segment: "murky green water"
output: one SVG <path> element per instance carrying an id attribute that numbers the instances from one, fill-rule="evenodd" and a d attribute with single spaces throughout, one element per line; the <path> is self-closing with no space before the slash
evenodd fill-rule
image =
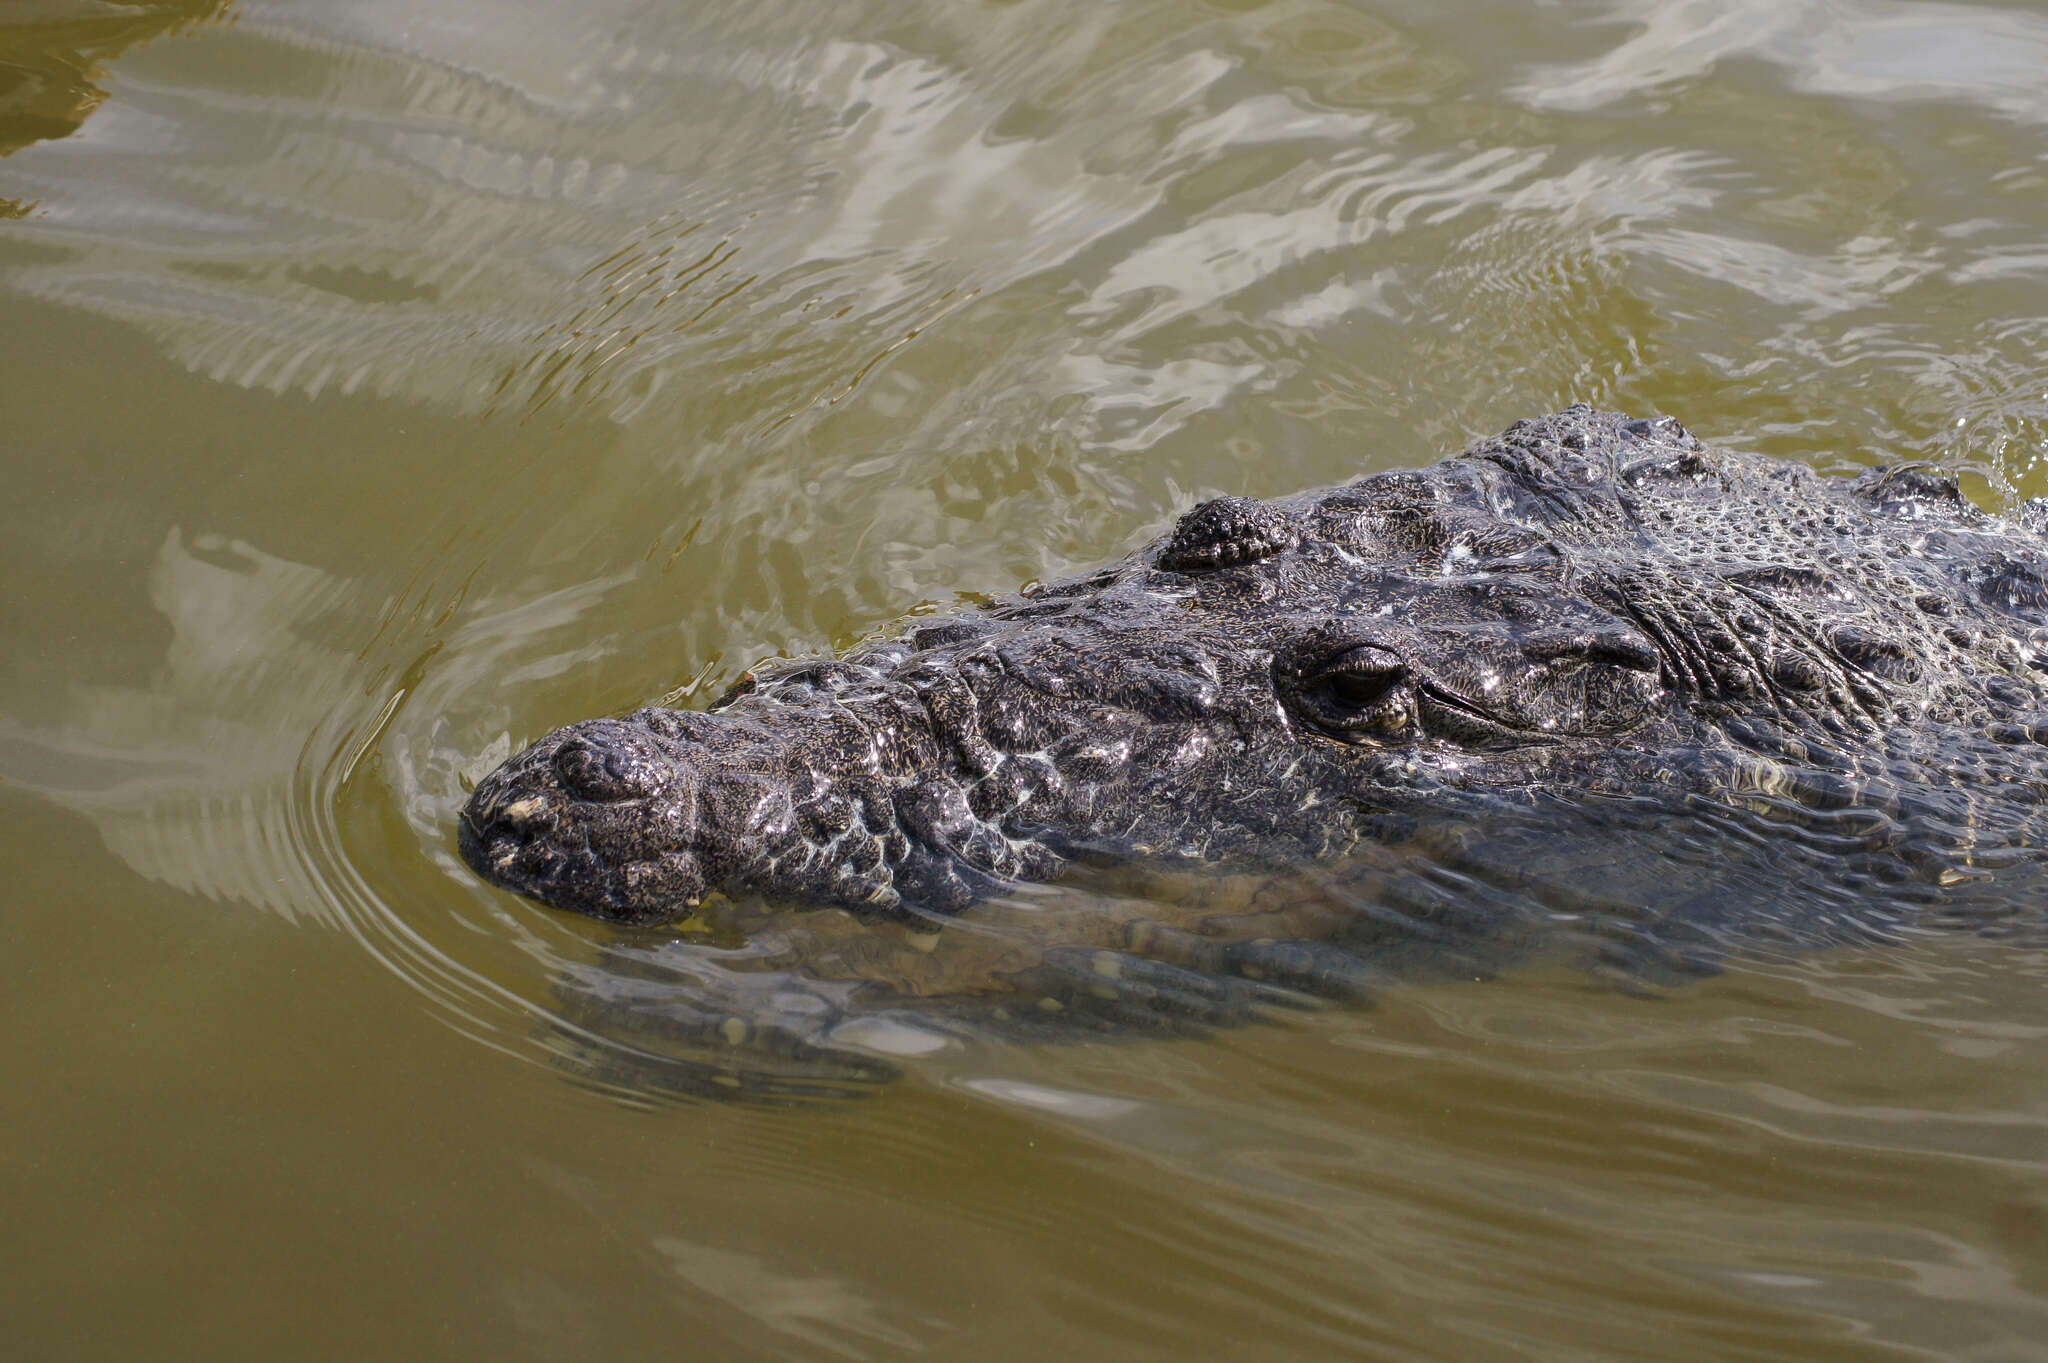
<path id="1" fill-rule="evenodd" d="M 541 4 L 44 0 L 0 15 L 0 409 L 8 432 L 0 532 L 0 836 L 9 1082 L 0 1089 L 0 1327 L 19 1358 L 1749 1358 L 2048 1358 L 2048 958 L 2037 943 L 1932 933 L 1901 945 L 1752 957 L 1683 987 L 1632 992 L 1563 967 L 1395 982 L 1376 1004 L 1194 1038 L 1035 1046 L 949 1042 L 849 1098 L 790 1107 L 687 1099 L 592 1067 L 560 989 L 615 939 L 480 886 L 453 857 L 464 769 L 555 724 L 673 693 L 704 698 L 763 656 L 838 648 L 904 615 L 1113 558 L 1201 494 L 1285 492 L 1434 458 L 1517 417 L 1587 398 L 1828 466 L 1910 455 L 1966 467 L 1987 504 L 2048 489 L 2048 6 L 1835 0 L 1288 3 Z"/>

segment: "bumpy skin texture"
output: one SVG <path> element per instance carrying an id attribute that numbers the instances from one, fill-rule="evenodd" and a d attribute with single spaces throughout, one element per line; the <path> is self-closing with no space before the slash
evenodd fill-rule
<path id="1" fill-rule="evenodd" d="M 684 915 L 711 891 L 744 892 L 887 915 L 947 915 L 1007 881 L 1050 879 L 1074 858 L 1140 858 L 1228 865 L 1340 857 L 1349 845 L 1472 799 L 1708 797 L 1884 811 L 1902 875 L 1940 876 L 2028 852 L 2048 780 L 2040 739 L 2048 706 L 2048 562 L 2033 506 L 2017 525 L 1982 513 L 1940 471 L 1909 465 L 1829 480 L 1802 466 L 1704 446 L 1670 419 L 1636 420 L 1579 406 L 1511 429 L 1448 462 L 1270 502 L 1225 497 L 1191 509 L 1169 535 L 1095 574 L 1035 589 L 976 613 L 917 622 L 898 638 L 762 674 L 704 713 L 651 709 L 557 729 L 482 781 L 460 817 L 463 855 L 487 879 L 550 904 L 631 923 Z"/>

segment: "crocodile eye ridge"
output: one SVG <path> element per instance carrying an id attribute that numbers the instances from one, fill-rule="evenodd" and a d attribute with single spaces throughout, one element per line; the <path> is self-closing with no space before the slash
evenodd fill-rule
<path id="1" fill-rule="evenodd" d="M 1159 568 L 1172 572 L 1193 573 L 1259 561 L 1274 556 L 1295 544 L 1296 533 L 1288 517 L 1271 504 L 1244 498 L 1222 497 L 1199 504 L 1180 518 L 1158 560 Z"/>

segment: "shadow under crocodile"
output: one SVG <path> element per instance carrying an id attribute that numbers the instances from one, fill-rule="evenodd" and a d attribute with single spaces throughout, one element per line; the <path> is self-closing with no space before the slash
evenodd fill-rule
<path id="1" fill-rule="evenodd" d="M 1512 804 L 1472 797 L 1442 818 L 1395 828 L 1336 863 L 1241 873 L 1159 872 L 1120 862 L 1114 848 L 1051 886 L 1023 886 L 931 927 L 749 900 L 715 900 L 680 927 L 626 931 L 558 979 L 550 1048 L 577 1080 L 633 1102 L 703 1099 L 802 1104 L 867 1093 L 931 1055 L 958 1047 L 1139 1041 L 1284 1021 L 1315 1009 L 1369 1006 L 1384 987 L 1486 981 L 1511 968 L 1548 964 L 1582 971 L 1587 987 L 1659 995 L 1747 961 L 1832 949 L 1903 950 L 1925 933 L 1962 932 L 2048 942 L 2048 871 L 2022 852 L 1933 850 L 1892 813 L 1870 807 L 1815 808 L 1792 791 L 1725 801 L 1674 792 L 1672 799 L 1554 799 Z"/>

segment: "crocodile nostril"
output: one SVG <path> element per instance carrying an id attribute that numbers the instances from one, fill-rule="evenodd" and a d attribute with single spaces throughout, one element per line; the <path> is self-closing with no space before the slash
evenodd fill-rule
<path id="1" fill-rule="evenodd" d="M 609 803 L 652 797 L 667 787 L 671 765 L 645 745 L 628 740 L 622 735 L 572 737 L 556 752 L 552 760 L 553 769 L 569 793 L 589 801 Z"/>

